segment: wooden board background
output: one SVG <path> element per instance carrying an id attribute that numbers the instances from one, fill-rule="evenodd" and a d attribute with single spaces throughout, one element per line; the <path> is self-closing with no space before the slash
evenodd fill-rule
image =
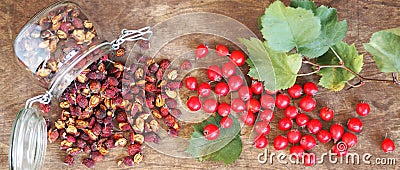
<path id="1" fill-rule="evenodd" d="M 359 143 L 349 151 L 360 154 L 370 153 L 376 158 L 397 158 L 397 165 L 390 166 L 361 164 L 357 165 L 323 163 L 314 167 L 320 169 L 368 169 L 372 168 L 393 169 L 399 169 L 400 159 L 400 86 L 375 84 L 371 83 L 356 89 L 346 90 L 336 93 L 322 90 L 317 97 L 318 108 L 325 106 L 332 107 L 336 112 L 335 121 L 345 124 L 347 119 L 356 115 L 354 110 L 356 103 L 363 100 L 371 104 L 371 115 L 363 118 L 364 126 L 363 132 L 358 135 Z M 99 26 L 105 39 L 111 40 L 119 34 L 121 28 L 137 28 L 158 23 L 178 14 L 203 11 L 212 12 L 229 16 L 243 23 L 258 35 L 256 21 L 271 1 L 253 0 L 190 0 L 186 1 L 174 0 L 161 1 L 155 0 L 121 0 L 117 1 L 107 0 L 97 1 L 91 0 L 76 1 L 82 8 Z M 3 0 L 0 4 L 0 100 L 0 169 L 8 169 L 8 148 L 12 122 L 18 110 L 24 106 L 25 100 L 45 91 L 35 81 L 29 78 L 29 74 L 20 67 L 15 58 L 12 45 L 15 37 L 21 28 L 36 12 L 54 2 L 54 0 L 31 1 L 27 0 Z M 372 33 L 376 31 L 400 26 L 400 0 L 317 0 L 316 4 L 321 4 L 337 8 L 340 19 L 346 19 L 349 24 L 349 30 L 346 42 L 355 44 L 361 53 L 365 55 L 364 62 L 363 76 L 389 79 L 391 75 L 379 73 L 371 57 L 362 47 L 362 43 L 368 42 Z M 145 159 L 141 165 L 132 168 L 145 169 L 165 168 L 176 169 L 212 169 L 216 168 L 237 169 L 249 168 L 254 169 L 305 169 L 299 165 L 281 165 L 275 160 L 273 165 L 257 163 L 257 154 L 263 151 L 250 146 L 247 133 L 242 136 L 244 140 L 243 152 L 237 162 L 229 166 L 219 163 L 208 162 L 200 163 L 192 159 L 180 159 L 164 155 L 148 147 L 144 151 Z M 73 167 L 66 167 L 62 162 L 64 153 L 58 150 L 57 144 L 48 145 L 45 165 L 46 169 L 81 169 L 85 168 L 79 162 Z M 396 152 L 391 154 L 386 154 L 381 151 L 380 144 L 387 132 L 394 139 L 398 148 Z M 103 162 L 96 164 L 96 169 L 116 169 L 116 159 L 122 155 L 112 154 Z M 311 151 L 320 155 L 331 147 L 332 143 L 325 145 L 319 145 Z M 273 130 L 269 136 L 270 144 L 268 148 L 272 150 L 271 144 L 274 136 L 283 132 Z M 298 80 L 299 82 L 316 81 L 316 77 L 309 77 Z M 185 45 L 183 41 L 173 42 L 177 47 Z M 196 39 L 200 44 L 203 40 L 199 35 Z M 272 121 L 274 129 L 278 119 Z M 277 118 L 281 117 L 282 112 L 277 112 Z M 325 123 L 324 128 L 328 127 L 331 123 Z M 119 154 L 125 151 L 114 151 Z M 311 116 L 317 118 L 315 113 Z"/>

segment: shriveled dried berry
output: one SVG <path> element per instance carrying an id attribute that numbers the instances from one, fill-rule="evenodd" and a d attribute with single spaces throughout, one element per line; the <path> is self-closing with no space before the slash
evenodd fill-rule
<path id="1" fill-rule="evenodd" d="M 67 155 L 64 159 L 64 163 L 69 166 L 72 166 L 74 163 L 74 157 L 70 155 Z"/>
<path id="2" fill-rule="evenodd" d="M 51 130 L 51 128 L 48 132 L 48 140 L 50 143 L 54 143 L 59 137 L 59 133 L 57 129 Z"/>
<path id="3" fill-rule="evenodd" d="M 95 163 L 93 159 L 89 158 L 85 158 L 84 160 L 83 158 L 82 164 L 86 166 L 88 168 L 93 168 Z"/>
<path id="4" fill-rule="evenodd" d="M 143 151 L 142 150 L 142 149 L 140 144 L 132 144 L 128 146 L 128 154 L 132 156 L 133 156 L 138 153 Z"/>
<path id="5" fill-rule="evenodd" d="M 143 160 L 143 156 L 140 152 L 136 154 L 133 159 L 134 161 L 134 163 L 138 164 Z"/>
<path id="6" fill-rule="evenodd" d="M 91 154 L 91 158 L 94 160 L 92 161 L 99 162 L 103 160 L 103 155 L 99 153 L 101 152 L 98 151 L 93 152 Z"/>
<path id="7" fill-rule="evenodd" d="M 134 165 L 134 161 L 133 160 L 130 156 L 127 156 L 123 158 L 122 162 L 127 166 L 133 166 Z"/>
<path id="8" fill-rule="evenodd" d="M 127 140 L 126 139 L 122 137 L 122 138 L 117 139 L 114 145 L 117 146 L 123 147 L 126 146 L 127 142 Z"/>
<path id="9" fill-rule="evenodd" d="M 67 149 L 67 154 L 70 155 L 74 156 L 80 154 L 78 153 L 82 152 L 82 149 L 80 148 L 71 148 Z"/>

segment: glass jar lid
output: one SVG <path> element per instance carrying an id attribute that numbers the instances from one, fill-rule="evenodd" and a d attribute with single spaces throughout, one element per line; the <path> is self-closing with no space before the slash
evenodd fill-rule
<path id="1" fill-rule="evenodd" d="M 46 154 L 47 140 L 46 138 L 47 134 L 47 129 L 46 122 L 44 118 L 38 114 L 38 110 L 32 107 L 28 107 L 21 110 L 17 115 L 13 123 L 11 137 L 10 135 L 9 158 L 9 165 L 10 169 L 40 169 L 43 167 L 45 154 Z"/>

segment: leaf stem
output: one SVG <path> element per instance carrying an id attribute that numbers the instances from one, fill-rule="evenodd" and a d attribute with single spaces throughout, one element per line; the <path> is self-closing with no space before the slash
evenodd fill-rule
<path id="1" fill-rule="evenodd" d="M 344 65 L 344 63 L 342 59 L 332 47 L 330 47 L 330 49 L 335 55 L 338 59 L 339 61 L 339 65 Z"/>

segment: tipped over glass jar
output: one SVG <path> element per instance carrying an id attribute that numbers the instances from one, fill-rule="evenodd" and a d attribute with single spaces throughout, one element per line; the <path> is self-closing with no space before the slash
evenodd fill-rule
<path id="1" fill-rule="evenodd" d="M 84 14 L 79 5 L 72 2 L 58 2 L 42 10 L 31 19 L 22 29 L 15 40 L 14 47 L 15 53 L 19 61 L 28 71 L 32 73 L 34 78 L 39 81 L 40 85 L 47 89 L 46 93 L 27 100 L 25 107 L 17 115 L 13 124 L 9 150 L 9 163 L 10 169 L 40 169 L 43 167 L 47 144 L 47 127 L 43 112 L 33 103 L 39 103 L 43 105 L 49 104 L 53 97 L 58 100 L 62 100 L 62 96 L 67 87 L 75 80 L 79 80 L 85 71 L 90 70 L 88 67 L 101 60 L 106 60 L 111 63 L 115 63 L 107 57 L 111 56 L 120 55 L 120 45 L 126 41 L 147 40 L 146 36 L 150 36 L 152 32 L 148 26 L 138 30 L 122 30 L 120 37 L 113 41 L 109 42 L 102 39 L 95 23 L 92 23 L 88 16 Z"/>

